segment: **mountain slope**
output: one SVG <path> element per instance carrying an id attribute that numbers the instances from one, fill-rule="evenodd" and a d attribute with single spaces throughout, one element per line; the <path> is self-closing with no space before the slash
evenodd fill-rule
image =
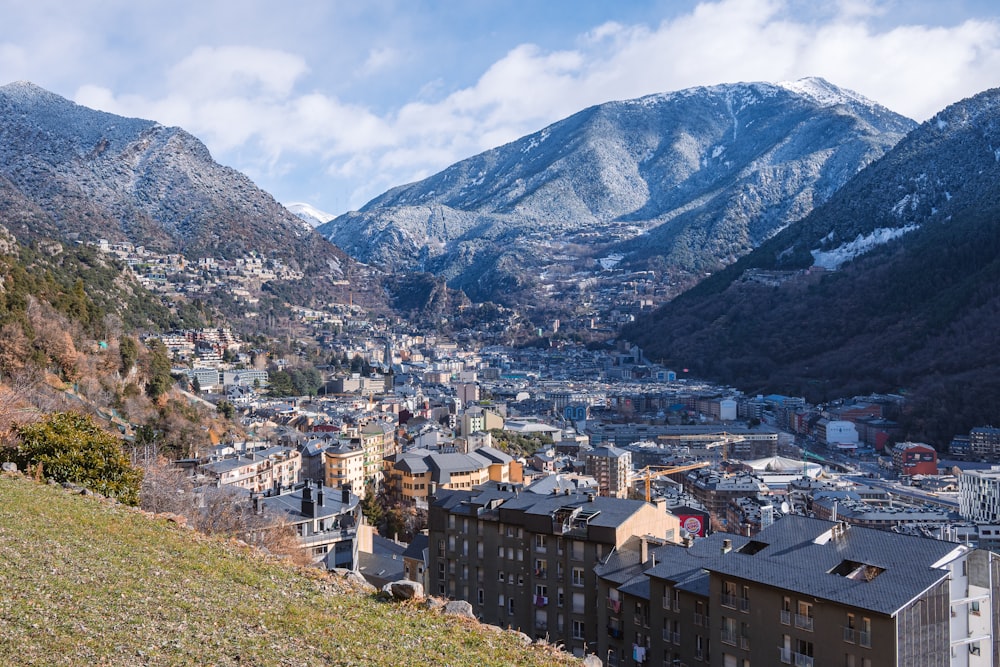
<path id="1" fill-rule="evenodd" d="M 754 391 L 781 391 L 817 400 L 869 391 L 906 391 L 911 408 L 905 419 L 911 435 L 940 445 L 974 425 L 994 422 L 1000 394 L 1000 352 L 994 342 L 1000 319 L 1000 90 L 990 90 L 951 106 L 916 129 L 885 156 L 865 169 L 806 219 L 766 242 L 760 248 L 628 329 L 624 335 L 644 347 L 648 354 L 707 377 L 722 379 Z"/>
<path id="2" fill-rule="evenodd" d="M 308 229 L 292 214 L 240 173 L 214 162 L 205 146 L 188 132 L 145 120 L 127 118 L 88 109 L 24 81 L 0 86 L 0 202 L 6 214 L 18 217 L 20 223 L 4 220 L 9 230 L 21 239 L 43 236 L 64 240 L 130 242 L 160 253 L 180 253 L 191 259 L 203 256 L 233 259 L 255 252 L 283 260 L 294 267 L 343 277 L 345 254 Z"/>
<path id="3" fill-rule="evenodd" d="M 0 637 L 0 655 L 15 656 L 18 665 L 299 665 L 326 664 L 349 665 L 446 664 L 457 665 L 539 665 L 580 664 L 566 653 L 522 646 L 513 632 L 489 632 L 475 623 L 423 610 L 417 605 L 383 603 L 355 591 L 325 573 L 296 571 L 232 542 L 202 537 L 122 506 L 68 494 L 62 489 L 0 474 L 0 574 L 5 590 L 0 602 L 4 631 Z"/>
<path id="4" fill-rule="evenodd" d="M 578 286 L 602 273 L 596 260 L 611 255 L 619 268 L 656 270 L 658 282 L 670 291 L 736 259 L 825 200 L 863 166 L 893 146 L 914 123 L 852 93 L 817 79 L 782 85 L 759 83 L 713 86 L 595 106 L 512 143 L 465 160 L 425 180 L 388 191 L 356 212 L 345 214 L 318 229 L 355 258 L 385 267 L 425 270 L 444 277 L 475 299 L 534 302 L 545 289 L 567 290 L 546 277 L 575 272 Z"/>

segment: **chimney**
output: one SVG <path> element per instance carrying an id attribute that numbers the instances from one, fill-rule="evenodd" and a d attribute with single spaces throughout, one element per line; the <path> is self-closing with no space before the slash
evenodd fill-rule
<path id="1" fill-rule="evenodd" d="M 302 490 L 301 511 L 304 516 L 312 518 L 316 516 L 315 507 L 315 503 L 313 499 L 311 487 L 308 480 Z"/>
<path id="2" fill-rule="evenodd" d="M 732 543 L 731 539 L 724 539 L 722 544 L 721 553 L 725 554 L 729 553 L 732 549 Z"/>
<path id="3" fill-rule="evenodd" d="M 345 505 L 349 505 L 350 501 L 351 489 L 351 484 L 346 485 L 342 486 L 341 495 L 341 502 Z"/>
<path id="4" fill-rule="evenodd" d="M 324 496 L 323 483 L 321 479 L 318 483 L 318 488 L 317 492 L 316 499 L 317 506 L 322 507 L 324 506 Z"/>
<path id="5" fill-rule="evenodd" d="M 647 540 L 644 536 L 640 538 L 640 563 L 645 564 L 648 559 L 649 555 L 649 545 Z"/>

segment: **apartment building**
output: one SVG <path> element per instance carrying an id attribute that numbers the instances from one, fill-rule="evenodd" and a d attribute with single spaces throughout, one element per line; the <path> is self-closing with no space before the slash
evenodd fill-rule
<path id="1" fill-rule="evenodd" d="M 598 655 L 612 665 L 794 665 L 801 667 L 961 666 L 998 664 L 994 640 L 998 631 L 997 605 L 1000 600 L 1000 555 L 964 545 L 792 515 L 775 522 L 752 538 L 718 533 L 687 548 L 672 546 L 651 550 L 640 556 L 620 554 L 599 572 L 599 594 L 604 602 L 598 621 L 607 628 L 599 640 Z"/>
<path id="2" fill-rule="evenodd" d="M 469 489 L 489 481 L 504 483 L 513 481 L 520 482 L 521 466 L 504 452 L 490 447 L 482 447 L 470 453 L 440 453 L 422 449 L 414 449 L 385 459 L 385 488 L 395 498 L 424 508 L 432 489 Z"/>
<path id="3" fill-rule="evenodd" d="M 299 482 L 302 463 L 301 453 L 292 448 L 276 446 L 269 448 L 210 461 L 198 467 L 199 472 L 213 479 L 218 486 L 231 485 L 246 489 L 252 492 L 260 492 L 289 487 Z"/>
<path id="4" fill-rule="evenodd" d="M 641 535 L 664 541 L 674 541 L 679 533 L 679 521 L 659 506 L 635 500 L 601 497 L 594 494 L 567 493 L 543 495 L 527 492 L 514 485 L 489 484 L 474 490 L 442 492 L 431 502 L 429 516 L 430 564 L 430 591 L 434 594 L 470 601 L 477 616 L 486 623 L 517 628 L 531 636 L 562 644 L 578 656 L 594 652 L 602 629 L 598 627 L 595 566 L 626 545 L 639 542 Z"/>
<path id="5" fill-rule="evenodd" d="M 993 465 L 989 470 L 964 470 L 959 478 L 959 511 L 961 518 L 981 524 L 991 524 L 1000 523 L 1000 466 Z"/>
<path id="6" fill-rule="evenodd" d="M 627 498 L 630 490 L 630 480 L 632 473 L 632 457 L 631 452 L 611 445 L 606 445 L 587 451 L 585 457 L 585 474 L 594 478 L 597 482 L 599 494 L 606 497 Z"/>

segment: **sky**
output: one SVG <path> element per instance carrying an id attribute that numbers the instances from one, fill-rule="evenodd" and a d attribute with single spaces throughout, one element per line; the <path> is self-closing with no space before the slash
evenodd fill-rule
<path id="1" fill-rule="evenodd" d="M 951 103 L 1000 84 L 1000 2 L 989 0 L 443 0 L 295 0 L 142 0 L 0 0 L 0 85 L 24 79 L 88 107 L 181 127 L 205 142 L 216 161 L 241 171 L 282 203 L 305 202 L 333 215 L 353 210 L 392 187 L 424 178 L 462 159 L 522 137 L 592 105 L 697 86 L 746 81 L 782 81 L 817 75 L 921 122 Z"/>

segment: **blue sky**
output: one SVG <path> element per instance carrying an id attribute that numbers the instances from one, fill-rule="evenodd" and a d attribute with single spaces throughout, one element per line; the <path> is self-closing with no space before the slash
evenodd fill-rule
<path id="1" fill-rule="evenodd" d="M 993 0 L 842 0 L 834 3 L 809 0 L 441 0 L 298 0 L 290 4 L 259 0 L 149 0 L 141 2 L 114 0 L 0 0 L 0 84 L 25 79 L 87 106 L 185 128 L 206 143 L 217 161 L 242 171 L 281 202 L 307 202 L 334 215 L 358 207 L 389 188 L 425 177 L 456 161 L 523 136 L 595 103 L 696 86 L 739 81 L 778 81 L 818 75 L 920 121 L 948 104 L 1000 84 L 1000 4 Z"/>

